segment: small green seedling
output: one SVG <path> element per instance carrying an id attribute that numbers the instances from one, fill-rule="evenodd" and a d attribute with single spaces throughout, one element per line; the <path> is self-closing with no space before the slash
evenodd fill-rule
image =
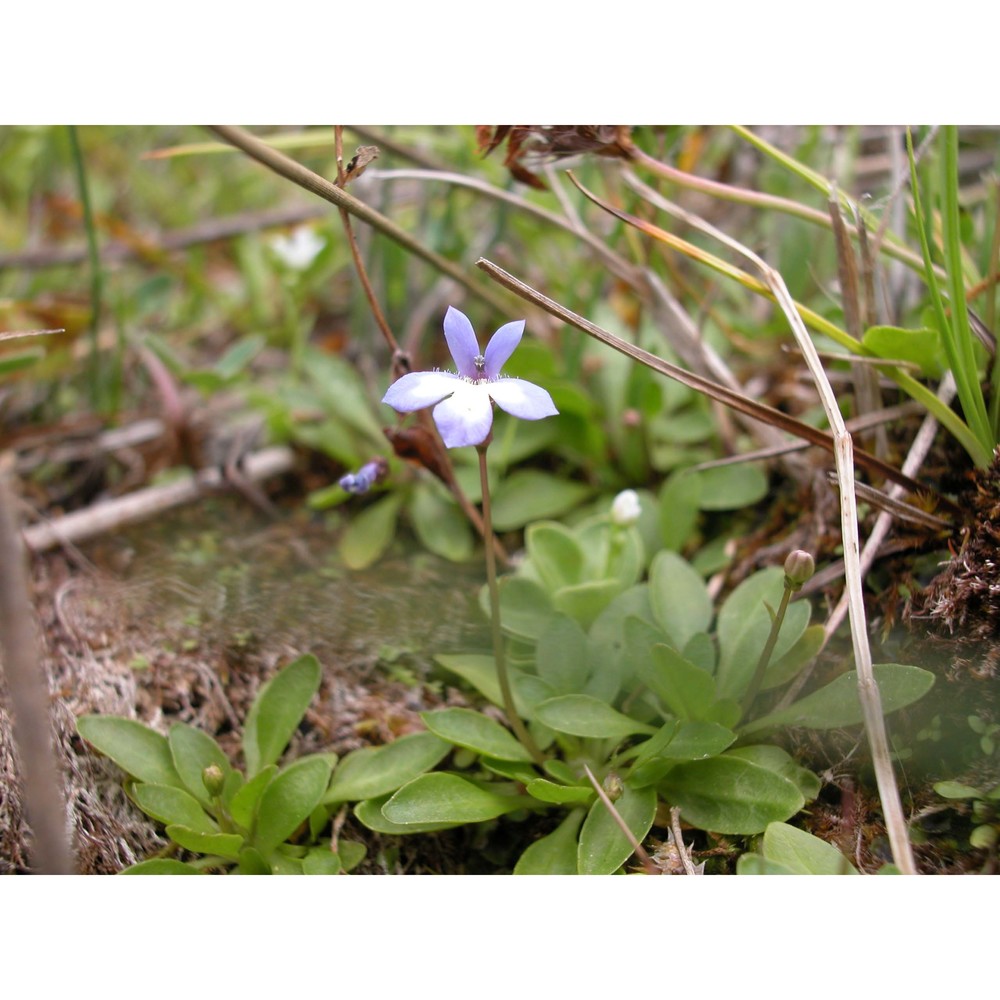
<path id="1" fill-rule="evenodd" d="M 363 845 L 341 840 L 336 851 L 317 841 L 329 818 L 323 802 L 337 758 L 333 753 L 310 754 L 279 768 L 277 763 L 319 687 L 322 669 L 314 656 L 307 654 L 290 663 L 261 688 L 248 714 L 242 739 L 245 773 L 234 768 L 214 738 L 191 726 L 178 722 L 165 736 L 133 719 L 90 715 L 77 720 L 79 734 L 128 773 L 127 794 L 144 813 L 163 824 L 174 847 L 198 856 L 192 862 L 162 856 L 128 867 L 122 874 L 196 874 L 210 870 L 247 874 L 336 874 L 352 870 L 365 855 Z"/>

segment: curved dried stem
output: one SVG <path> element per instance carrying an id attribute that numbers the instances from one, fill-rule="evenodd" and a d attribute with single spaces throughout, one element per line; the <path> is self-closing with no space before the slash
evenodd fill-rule
<path id="1" fill-rule="evenodd" d="M 757 267 L 786 317 L 812 377 L 833 433 L 834 449 L 841 501 L 841 523 L 849 613 L 855 662 L 858 675 L 858 691 L 886 825 L 894 860 L 902 872 L 909 874 L 917 873 L 898 787 L 893 769 L 878 685 L 874 676 L 862 590 L 859 534 L 854 477 L 854 458 L 852 437 L 846 426 L 836 397 L 801 316 L 780 274 L 749 249 L 702 220 L 699 228 L 746 258 Z"/>
<path id="2" fill-rule="evenodd" d="M 333 204 L 344 209 L 390 238 L 418 257 L 450 277 L 475 296 L 483 300 L 499 312 L 507 312 L 508 304 L 489 289 L 473 282 L 465 269 L 430 249 L 391 220 L 333 183 L 282 153 L 274 149 L 244 129 L 234 126 L 212 125 L 206 127 L 228 143 L 236 147 L 275 173 Z"/>

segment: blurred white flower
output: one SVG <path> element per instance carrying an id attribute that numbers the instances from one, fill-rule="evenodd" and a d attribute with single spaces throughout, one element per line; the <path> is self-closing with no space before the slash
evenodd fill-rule
<path id="1" fill-rule="evenodd" d="M 614 524 L 622 526 L 628 526 L 637 522 L 641 513 L 641 506 L 639 498 L 635 490 L 628 489 L 619 493 L 614 499 L 611 510 L 611 519 Z"/>
<path id="2" fill-rule="evenodd" d="M 290 236 L 282 235 L 275 236 L 270 242 L 271 249 L 287 267 L 293 270 L 302 271 L 307 269 L 326 245 L 326 240 L 316 234 L 314 230 L 307 226 L 300 226 L 295 229 Z"/>

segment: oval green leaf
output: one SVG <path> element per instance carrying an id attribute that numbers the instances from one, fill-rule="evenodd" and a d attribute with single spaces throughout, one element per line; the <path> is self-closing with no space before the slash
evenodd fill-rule
<path id="1" fill-rule="evenodd" d="M 172 859 L 150 859 L 125 868 L 118 874 L 123 875 L 198 875 L 203 874 L 200 870 L 192 865 Z"/>
<path id="2" fill-rule="evenodd" d="M 536 666 L 539 676 L 548 682 L 556 694 L 565 694 L 581 690 L 587 682 L 589 671 L 587 656 L 587 637 L 575 620 L 564 615 L 554 617 L 539 638 L 535 656 Z"/>
<path id="3" fill-rule="evenodd" d="M 442 654 L 434 658 L 444 668 L 460 676 L 497 707 L 505 707 L 496 674 L 493 657 L 479 654 L 468 654 L 452 655 Z M 530 718 L 533 705 L 552 695 L 548 684 L 540 678 L 512 669 L 508 669 L 515 707 L 522 718 Z"/>
<path id="4" fill-rule="evenodd" d="M 402 495 L 393 493 L 375 502 L 353 518 L 341 537 L 338 547 L 340 557 L 349 569 L 360 570 L 374 564 L 386 551 L 395 536 L 397 520 L 403 500 Z"/>
<path id="5" fill-rule="evenodd" d="M 819 690 L 783 709 L 743 726 L 743 735 L 778 726 L 793 726 L 820 730 L 845 727 L 859 724 L 864 720 L 858 693 L 857 671 L 849 671 Z M 915 666 L 899 664 L 880 664 L 874 666 L 873 671 L 879 690 L 883 713 L 888 714 L 915 702 L 930 690 L 935 680 L 933 673 Z"/>
<path id="6" fill-rule="evenodd" d="M 502 629 L 505 633 L 520 638 L 536 641 L 549 623 L 554 613 L 550 597 L 540 585 L 525 577 L 515 576 L 500 578 L 499 585 Z M 483 587 L 480 603 L 489 618 L 490 613 L 488 591 Z"/>
<path id="7" fill-rule="evenodd" d="M 579 875 L 608 875 L 618 870 L 634 852 L 632 845 L 602 801 L 598 799 L 591 807 L 580 834 L 577 860 Z M 651 828 L 656 811 L 657 797 L 654 789 L 647 788 L 636 790 L 625 785 L 622 795 L 613 805 L 640 844 Z"/>
<path id="8" fill-rule="evenodd" d="M 322 801 L 328 805 L 344 801 L 357 801 L 376 798 L 390 794 L 414 778 L 437 765 L 450 751 L 450 745 L 432 733 L 420 732 L 404 736 L 384 746 L 358 749 L 346 755 L 335 770 L 331 783 Z"/>
<path id="9" fill-rule="evenodd" d="M 789 869 L 791 874 L 812 875 L 858 875 L 857 869 L 851 865 L 838 849 L 810 833 L 781 822 L 775 822 L 768 825 L 763 838 L 763 852 L 765 859 Z"/>
<path id="10" fill-rule="evenodd" d="M 451 708 L 421 713 L 421 717 L 428 729 L 437 736 L 455 745 L 467 748 L 477 753 L 504 761 L 532 761 L 531 755 L 508 730 L 495 721 L 474 710 L 462 708 Z"/>
<path id="11" fill-rule="evenodd" d="M 552 605 L 556 611 L 569 616 L 585 628 L 589 627 L 597 617 L 621 591 L 621 584 L 616 580 L 597 580 L 563 588 L 552 595 Z"/>
<path id="12" fill-rule="evenodd" d="M 270 764 L 258 774 L 235 791 L 229 802 L 229 811 L 232 818 L 236 823 L 248 830 L 252 827 L 258 803 L 263 792 L 278 770 L 276 765 Z"/>
<path id="13" fill-rule="evenodd" d="M 674 552 L 665 550 L 657 554 L 650 567 L 649 595 L 650 605 L 656 622 L 665 632 L 676 649 L 681 650 L 695 634 L 706 631 L 712 619 L 713 607 L 712 602 L 701 576 L 682 558 Z"/>
<path id="14" fill-rule="evenodd" d="M 174 765 L 187 790 L 205 806 L 211 805 L 211 798 L 206 788 L 202 777 L 205 768 L 213 765 L 221 768 L 224 779 L 232 769 L 228 759 L 223 751 L 212 737 L 202 731 L 184 723 L 177 723 L 171 727 L 168 737 L 168 743 Z"/>
<path id="15" fill-rule="evenodd" d="M 398 824 L 390 822 L 382 813 L 382 809 L 390 796 L 381 796 L 359 802 L 354 809 L 354 815 L 364 826 L 375 832 L 390 835 L 403 835 L 415 833 L 428 832 L 452 828 L 462 824 L 458 823 L 430 823 Z"/>
<path id="16" fill-rule="evenodd" d="M 686 471 L 672 473 L 660 491 L 659 506 L 659 519 L 661 535 L 665 548 L 675 551 L 681 550 L 692 534 L 699 514 L 701 494 L 701 480 L 699 474 Z"/>
<path id="17" fill-rule="evenodd" d="M 514 875 L 574 875 L 578 873 L 577 845 L 577 832 L 585 814 L 582 810 L 572 810 L 554 831 L 531 844 L 522 854 L 514 868 Z"/>
<path id="18" fill-rule="evenodd" d="M 312 654 L 305 654 L 289 664 L 262 686 L 248 714 L 243 735 L 243 745 L 248 777 L 253 777 L 263 768 L 277 761 L 301 721 L 306 709 L 318 690 L 322 672 L 319 663 Z"/>
<path id="19" fill-rule="evenodd" d="M 587 486 L 546 473 L 533 470 L 517 471 L 503 479 L 496 488 L 493 499 L 493 522 L 495 530 L 508 531 L 520 528 L 533 521 L 557 517 L 571 510 L 584 500 L 591 492 Z"/>
<path id="20" fill-rule="evenodd" d="M 257 821 L 254 833 L 254 846 L 263 853 L 276 847 L 290 836 L 300 824 L 305 821 L 316 806 L 320 803 L 330 779 L 331 766 L 328 759 L 317 756 L 309 756 L 296 761 L 274 777 L 262 793 L 257 812 Z"/>
<path id="21" fill-rule="evenodd" d="M 125 771 L 140 781 L 151 784 L 179 787 L 183 784 L 175 768 L 167 739 L 159 733 L 135 720 L 116 717 L 90 715 L 81 717 L 77 721 L 77 730 L 84 739 L 116 763 Z"/>
<path id="22" fill-rule="evenodd" d="M 525 533 L 525 545 L 531 565 L 542 581 L 547 590 L 551 592 L 580 582 L 584 560 L 583 553 L 573 533 L 558 522 L 542 522 L 529 525 Z"/>
<path id="23" fill-rule="evenodd" d="M 492 819 L 523 806 L 526 802 L 521 796 L 503 795 L 479 786 L 455 774 L 435 772 L 419 776 L 398 790 L 382 807 L 383 816 L 391 823 L 407 827 L 414 824 L 443 823 L 457 824 L 481 822 Z"/>
<path id="24" fill-rule="evenodd" d="M 525 787 L 529 795 L 538 800 L 554 804 L 589 803 L 595 794 L 592 786 L 573 785 L 567 786 L 544 779 L 537 778 L 527 782 Z"/>
<path id="25" fill-rule="evenodd" d="M 754 574 L 738 586 L 726 600 L 719 611 L 717 626 L 720 655 L 716 678 L 719 697 L 741 698 L 751 680 L 771 628 L 771 615 L 768 609 L 778 608 L 783 592 L 784 571 L 777 567 L 770 567 Z M 772 655 L 772 662 L 777 662 L 799 641 L 808 626 L 811 610 L 807 601 L 794 601 L 788 607 Z"/>
<path id="26" fill-rule="evenodd" d="M 143 812 L 165 824 L 177 824 L 201 833 L 214 833 L 219 831 L 217 825 L 205 812 L 195 798 L 181 788 L 152 784 L 137 784 L 131 790 L 131 796 Z"/>
<path id="27" fill-rule="evenodd" d="M 771 822 L 786 820 L 802 808 L 805 800 L 798 788 L 790 781 L 765 768 L 735 757 L 718 756 L 705 760 L 684 762 L 672 768 L 659 785 L 660 794 L 671 804 L 680 807 L 685 820 L 697 828 L 718 833 L 739 834 L 761 833 Z"/>
<path id="28" fill-rule="evenodd" d="M 646 658 L 640 664 L 639 675 L 668 710 L 683 720 L 696 720 L 703 719 L 716 700 L 715 680 L 708 672 L 690 663 L 674 649 L 664 644 L 657 644 L 648 651 Z"/>
<path id="29" fill-rule="evenodd" d="M 581 694 L 570 694 L 546 700 L 535 706 L 535 718 L 555 731 L 582 737 L 623 739 L 631 735 L 640 734 L 652 735 L 656 731 L 654 727 L 634 720 L 616 710 L 606 703 L 590 696 Z"/>
<path id="30" fill-rule="evenodd" d="M 700 509 L 706 511 L 726 511 L 740 509 L 754 505 L 768 495 L 768 478 L 757 464 L 742 463 L 702 470 L 698 473 L 700 480 Z"/>
<path id="31" fill-rule="evenodd" d="M 238 834 L 216 833 L 205 833 L 175 824 L 167 825 L 166 831 L 171 840 L 187 850 L 205 855 L 215 855 L 236 861 L 244 844 L 244 838 Z"/>
<path id="32" fill-rule="evenodd" d="M 408 510 L 415 532 L 426 549 L 452 562 L 462 562 L 469 559 L 473 552 L 473 539 L 469 523 L 452 498 L 439 489 L 436 482 L 419 483 L 415 490 Z"/>

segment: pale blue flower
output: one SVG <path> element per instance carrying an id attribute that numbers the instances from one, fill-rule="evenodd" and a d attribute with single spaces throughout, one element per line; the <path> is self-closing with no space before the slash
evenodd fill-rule
<path id="1" fill-rule="evenodd" d="M 450 306 L 444 320 L 444 334 L 459 373 L 436 371 L 408 373 L 392 384 L 382 400 L 400 412 L 411 412 L 434 404 L 433 416 L 445 444 L 448 448 L 481 445 L 491 433 L 494 402 L 507 413 L 525 420 L 538 420 L 558 413 L 547 390 L 525 380 L 502 376 L 501 369 L 516 348 L 522 336 L 525 324 L 523 320 L 506 324 L 495 331 L 482 355 L 471 322 L 463 313 Z"/>

